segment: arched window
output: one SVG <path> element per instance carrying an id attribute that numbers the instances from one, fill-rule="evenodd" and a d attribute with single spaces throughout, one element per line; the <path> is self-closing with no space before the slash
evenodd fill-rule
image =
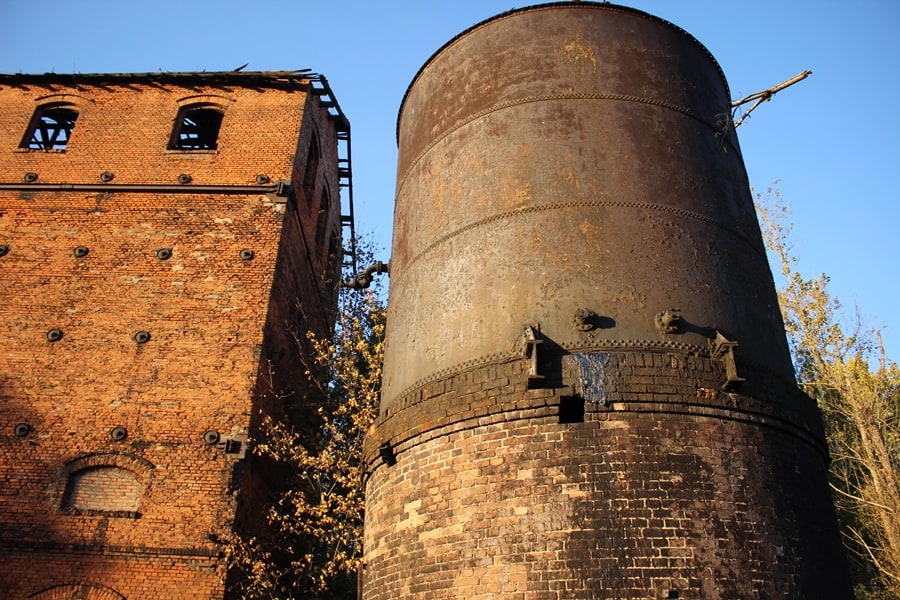
<path id="1" fill-rule="evenodd" d="M 56 103 L 37 107 L 25 135 L 19 147 L 38 150 L 65 150 L 67 146 L 78 115 L 77 109 L 71 104 Z"/>
<path id="2" fill-rule="evenodd" d="M 316 182 L 320 157 L 320 152 L 318 138 L 314 132 L 311 137 L 306 158 L 306 162 L 304 171 L 303 188 L 308 203 L 313 203 L 315 196 Z"/>
<path id="3" fill-rule="evenodd" d="M 217 149 L 219 132 L 223 118 L 223 112 L 218 108 L 212 105 L 191 105 L 182 108 L 178 113 L 169 144 L 168 148 L 176 150 L 208 150 Z"/>
<path id="4" fill-rule="evenodd" d="M 78 458 L 66 464 L 68 474 L 61 507 L 64 512 L 79 514 L 103 514 L 111 516 L 136 518 L 140 516 L 138 511 L 145 484 L 153 467 L 148 461 L 129 454 L 111 453 L 99 453 Z"/>

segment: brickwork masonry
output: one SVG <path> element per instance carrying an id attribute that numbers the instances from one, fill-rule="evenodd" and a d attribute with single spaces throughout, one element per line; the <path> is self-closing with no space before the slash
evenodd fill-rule
<path id="1" fill-rule="evenodd" d="M 823 564 L 818 537 L 835 526 L 827 494 L 820 503 L 793 491 L 825 486 L 826 464 L 820 431 L 798 426 L 815 406 L 793 386 L 743 367 L 749 381 L 739 394 L 720 390 L 726 373 L 719 361 L 673 353 L 636 351 L 605 353 L 604 403 L 584 402 L 583 419 L 565 403 L 578 401 L 577 385 L 529 389 L 527 362 L 516 360 L 475 368 L 414 391 L 396 414 L 383 416 L 367 443 L 369 464 L 365 584 L 366 600 L 397 598 L 509 598 L 559 600 L 566 598 L 658 598 L 827 597 L 831 582 L 827 573 L 814 573 L 803 565 Z M 390 448 L 395 464 L 384 463 L 384 445 Z"/>
<path id="2" fill-rule="evenodd" d="M 336 132 L 326 109 L 300 86 L 259 77 L 246 87 L 234 78 L 218 84 L 202 78 L 98 77 L 79 82 L 67 77 L 0 77 L 0 184 L 0 242 L 7 250 L 0 258 L 0 532 L 0 598 L 55 598 L 177 600 L 223 598 L 226 574 L 217 536 L 259 517 L 266 484 L 246 448 L 263 411 L 283 415 L 286 403 L 301 408 L 307 399 L 294 393 L 303 374 L 294 336 L 310 329 L 323 333 L 332 314 L 335 273 L 328 247 L 341 244 Z M 183 151 L 166 148 L 180 107 L 195 102 L 216 104 L 224 113 L 216 150 Z M 65 151 L 21 148 L 19 144 L 37 106 L 65 101 L 78 109 L 78 118 Z M 198 187 L 257 186 L 282 181 L 289 185 L 283 195 L 262 191 L 196 191 Z M 306 154 L 314 142 L 321 147 L 314 169 L 306 169 Z M 103 186 L 102 173 L 113 174 L 110 191 L 78 189 L 79 185 Z M 327 187 L 335 199 L 323 216 L 318 201 Z M 28 188 L 28 172 L 50 188 Z M 190 183 L 179 184 L 179 174 L 190 175 Z"/>

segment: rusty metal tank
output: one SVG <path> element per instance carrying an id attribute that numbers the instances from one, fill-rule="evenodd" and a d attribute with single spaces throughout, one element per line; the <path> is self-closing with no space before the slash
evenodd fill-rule
<path id="1" fill-rule="evenodd" d="M 773 285 L 731 116 L 729 89 L 719 65 L 699 42 L 679 28 L 645 14 L 608 4 L 560 3 L 517 14 L 514 28 L 503 18 L 487 21 L 444 45 L 419 71 L 404 97 L 398 123 L 399 160 L 392 256 L 388 343 L 385 361 L 383 410 L 390 410 L 393 398 L 434 378 L 517 352 L 524 326 L 531 326 L 565 352 L 662 344 L 707 350 L 719 335 L 738 344 L 737 357 L 790 379 L 793 375 Z"/>
<path id="2" fill-rule="evenodd" d="M 479 24 L 454 38 L 426 62 L 407 91 L 398 121 L 399 160 L 382 399 L 379 415 L 365 439 L 366 501 L 364 599 L 406 598 L 710 598 L 852 598 L 827 479 L 827 451 L 817 406 L 796 385 L 773 285 L 730 112 L 730 93 L 720 68 L 704 47 L 682 29 L 645 13 L 605 3 L 565 2 L 518 9 Z"/>

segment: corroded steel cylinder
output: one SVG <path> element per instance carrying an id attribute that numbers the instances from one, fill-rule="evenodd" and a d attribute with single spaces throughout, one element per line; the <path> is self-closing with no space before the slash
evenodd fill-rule
<path id="1" fill-rule="evenodd" d="M 721 69 L 706 49 L 682 29 L 640 12 L 608 4 L 566 2 L 511 11 L 473 27 L 444 46 L 419 71 L 403 100 L 398 123 L 399 160 L 382 407 L 368 442 L 367 598 L 408 597 L 417 582 L 430 582 L 424 597 L 486 597 L 547 589 L 539 582 L 556 581 L 578 597 L 742 597 L 754 594 L 812 598 L 824 590 L 847 587 L 825 476 L 825 452 L 819 414 L 796 387 L 776 297 L 730 112 L 730 94 Z M 469 573 L 464 582 L 434 574 L 435 564 Z M 503 565 L 514 570 L 529 565 L 517 583 L 502 579 Z M 554 556 L 559 572 L 529 573 Z M 816 582 L 812 574 L 824 568 L 835 575 Z"/>
<path id="2" fill-rule="evenodd" d="M 790 378 L 792 371 L 770 274 L 739 149 L 730 120 L 728 89 L 718 65 L 701 45 L 678 29 L 630 13 L 599 7 L 573 9 L 565 6 L 523 15 L 487 25 L 452 42 L 420 71 L 404 100 L 399 121 L 399 160 L 391 282 L 391 320 L 384 386 L 385 409 L 401 393 L 440 372 L 503 355 L 526 324 L 538 324 L 558 345 L 570 350 L 630 342 L 707 345 L 711 327 L 740 343 L 740 356 Z M 657 313 L 679 308 L 684 331 L 668 335 L 655 325 Z M 578 310 L 590 310 L 603 319 L 595 330 L 584 332 L 571 325 Z"/>

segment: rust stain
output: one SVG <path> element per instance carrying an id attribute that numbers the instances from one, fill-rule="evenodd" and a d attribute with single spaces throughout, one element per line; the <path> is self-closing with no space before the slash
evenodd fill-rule
<path id="1" fill-rule="evenodd" d="M 516 208 L 523 208 L 529 204 L 532 200 L 531 183 L 526 183 L 522 186 L 517 188 L 515 192 L 515 204 Z"/>
<path id="2" fill-rule="evenodd" d="M 575 67 L 578 72 L 583 75 L 590 73 L 596 73 L 598 63 L 593 45 L 583 42 L 580 32 L 573 41 L 567 42 L 564 46 L 564 50 L 568 59 Z"/>

